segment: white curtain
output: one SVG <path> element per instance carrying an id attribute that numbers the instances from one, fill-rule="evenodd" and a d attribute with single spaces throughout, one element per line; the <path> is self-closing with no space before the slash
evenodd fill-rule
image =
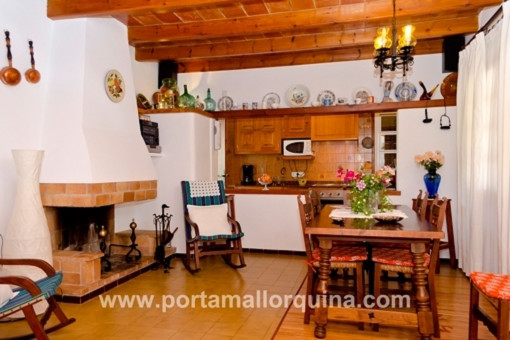
<path id="1" fill-rule="evenodd" d="M 488 34 L 480 33 L 474 39 L 460 54 L 457 98 L 458 114 L 457 138 L 458 154 L 458 196 L 457 209 L 458 213 L 457 242 L 459 265 L 467 275 L 474 270 L 510 274 L 510 268 L 510 146 L 510 3 L 503 3 L 503 18 Z"/>

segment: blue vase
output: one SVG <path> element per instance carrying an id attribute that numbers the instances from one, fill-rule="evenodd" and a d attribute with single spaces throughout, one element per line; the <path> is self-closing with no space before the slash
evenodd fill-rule
<path id="1" fill-rule="evenodd" d="M 440 174 L 436 174 L 436 170 L 429 170 L 427 174 L 424 175 L 424 180 L 428 194 L 429 194 L 429 198 L 434 198 L 437 193 L 441 178 Z"/>

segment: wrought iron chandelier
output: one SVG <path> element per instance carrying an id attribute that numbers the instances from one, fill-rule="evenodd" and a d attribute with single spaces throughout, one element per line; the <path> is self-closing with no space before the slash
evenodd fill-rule
<path id="1" fill-rule="evenodd" d="M 375 54 L 374 67 L 380 69 L 380 78 L 382 78 L 384 70 L 389 70 L 394 71 L 397 69 L 403 69 L 403 76 L 405 77 L 408 67 L 414 65 L 414 59 L 412 55 L 417 41 L 414 35 L 415 26 L 409 25 L 402 27 L 402 35 L 397 39 L 396 16 L 396 0 L 393 0 L 393 14 L 391 32 L 391 38 L 390 35 L 390 28 L 388 27 L 379 28 L 377 31 L 377 36 L 374 41 Z"/>

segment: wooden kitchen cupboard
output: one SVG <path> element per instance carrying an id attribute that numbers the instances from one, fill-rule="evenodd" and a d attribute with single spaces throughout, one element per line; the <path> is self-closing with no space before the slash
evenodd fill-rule
<path id="1" fill-rule="evenodd" d="M 311 138 L 311 117 L 308 115 L 300 116 L 284 116 L 282 119 L 282 138 Z"/>
<path id="2" fill-rule="evenodd" d="M 359 124 L 359 119 L 358 114 L 341 114 L 343 115 L 313 116 L 311 117 L 311 139 L 315 141 L 345 140 L 354 140 L 358 138 Z"/>
<path id="3" fill-rule="evenodd" d="M 281 141 L 282 135 L 281 130 L 282 119 L 278 117 L 273 118 L 237 118 L 235 121 L 235 154 L 281 154 Z"/>

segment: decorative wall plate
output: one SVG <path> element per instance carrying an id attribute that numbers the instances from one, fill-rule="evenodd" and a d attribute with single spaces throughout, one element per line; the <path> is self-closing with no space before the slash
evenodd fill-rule
<path id="1" fill-rule="evenodd" d="M 278 107 L 280 103 L 280 99 L 279 95 L 273 92 L 270 92 L 265 95 L 262 100 L 262 108 L 264 109 L 268 108 L 270 109 L 276 106 Z"/>
<path id="2" fill-rule="evenodd" d="M 336 99 L 335 95 L 332 91 L 326 90 L 324 90 L 318 95 L 317 100 L 320 104 L 322 106 L 326 106 L 335 105 L 335 99 Z"/>
<path id="3" fill-rule="evenodd" d="M 227 96 L 222 96 L 218 101 L 218 106 L 219 110 L 223 111 L 227 111 L 232 110 L 233 106 L 233 100 L 231 97 Z"/>
<path id="4" fill-rule="evenodd" d="M 310 97 L 310 93 L 307 87 L 303 85 L 294 85 L 287 90 L 285 100 L 286 98 L 286 102 L 289 107 L 301 107 L 306 105 Z"/>
<path id="5" fill-rule="evenodd" d="M 125 91 L 124 81 L 119 71 L 115 70 L 110 70 L 107 74 L 105 80 L 105 87 L 108 97 L 114 102 L 119 102 L 123 99 Z"/>
<path id="6" fill-rule="evenodd" d="M 395 97 L 396 97 L 398 101 L 409 101 L 414 100 L 415 96 L 416 98 L 417 92 L 416 88 L 413 83 L 407 82 L 401 82 L 395 89 Z"/>

